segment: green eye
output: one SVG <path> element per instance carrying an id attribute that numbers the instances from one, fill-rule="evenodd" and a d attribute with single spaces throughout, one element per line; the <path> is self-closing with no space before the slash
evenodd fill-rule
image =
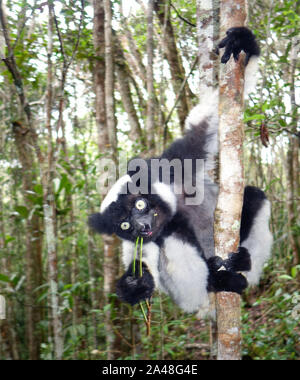
<path id="1" fill-rule="evenodd" d="M 138 200 L 136 203 L 135 207 L 140 211 L 144 210 L 147 206 L 145 201 L 141 200 Z"/>
<path id="2" fill-rule="evenodd" d="M 130 223 L 126 222 L 125 222 L 121 224 L 121 228 L 124 232 L 125 231 L 130 229 Z"/>

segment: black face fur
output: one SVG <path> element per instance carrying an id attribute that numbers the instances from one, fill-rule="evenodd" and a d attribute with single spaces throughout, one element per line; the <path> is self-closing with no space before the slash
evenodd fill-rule
<path id="1" fill-rule="evenodd" d="M 172 219 L 172 214 L 166 203 L 162 201 L 158 195 L 133 195 L 119 195 L 118 200 L 110 205 L 103 213 L 99 213 L 92 215 L 89 219 L 90 226 L 97 232 L 110 235 L 115 234 L 122 239 L 135 242 L 138 237 L 143 237 L 145 243 L 156 240 L 159 236 L 166 225 Z"/>

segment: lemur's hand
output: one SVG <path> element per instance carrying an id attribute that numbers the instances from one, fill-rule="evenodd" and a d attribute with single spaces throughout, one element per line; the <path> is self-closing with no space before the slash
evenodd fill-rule
<path id="1" fill-rule="evenodd" d="M 221 59 L 221 63 L 227 64 L 232 54 L 237 63 L 240 54 L 242 50 L 246 53 L 246 59 L 245 64 L 247 65 L 252 55 L 260 56 L 260 49 L 257 43 L 256 38 L 252 31 L 245 27 L 233 27 L 226 32 L 227 36 L 220 42 L 217 49 L 217 54 L 220 48 L 225 48 L 225 52 Z"/>
<path id="2" fill-rule="evenodd" d="M 146 299 L 149 299 L 152 295 L 155 287 L 154 280 L 146 265 L 143 262 L 142 267 L 142 277 L 140 277 L 140 262 L 136 260 L 136 271 L 133 275 L 133 264 L 130 265 L 127 271 L 120 279 L 117 284 L 116 292 L 118 296 L 121 300 L 126 302 L 132 305 L 132 306 Z"/>

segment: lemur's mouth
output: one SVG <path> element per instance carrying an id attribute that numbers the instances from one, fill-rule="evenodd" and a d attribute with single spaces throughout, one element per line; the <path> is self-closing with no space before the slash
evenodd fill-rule
<path id="1" fill-rule="evenodd" d="M 153 232 L 152 231 L 149 231 L 145 232 L 140 232 L 140 236 L 143 237 L 150 238 L 153 234 Z"/>

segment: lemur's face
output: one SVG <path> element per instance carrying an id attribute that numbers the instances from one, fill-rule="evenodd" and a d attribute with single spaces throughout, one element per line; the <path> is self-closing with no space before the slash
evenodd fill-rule
<path id="1" fill-rule="evenodd" d="M 158 199 L 148 198 L 144 196 L 127 196 L 124 205 L 127 210 L 127 216 L 123 215 L 115 227 L 115 233 L 123 239 L 128 240 L 136 241 L 137 237 L 142 237 L 146 243 L 157 239 L 169 218 L 168 212 L 165 207 L 162 207 L 158 201 Z"/>
<path id="2" fill-rule="evenodd" d="M 135 195 L 126 193 L 125 190 L 130 177 L 126 176 L 121 178 L 111 190 L 102 203 L 101 208 L 101 212 L 91 216 L 89 220 L 90 226 L 100 233 L 109 235 L 116 234 L 122 239 L 135 242 L 138 237 L 143 238 L 145 243 L 156 240 L 159 236 L 168 222 L 172 219 L 176 211 L 176 199 L 174 194 L 170 191 L 169 187 L 163 184 L 155 184 L 155 194 L 139 194 Z"/>

